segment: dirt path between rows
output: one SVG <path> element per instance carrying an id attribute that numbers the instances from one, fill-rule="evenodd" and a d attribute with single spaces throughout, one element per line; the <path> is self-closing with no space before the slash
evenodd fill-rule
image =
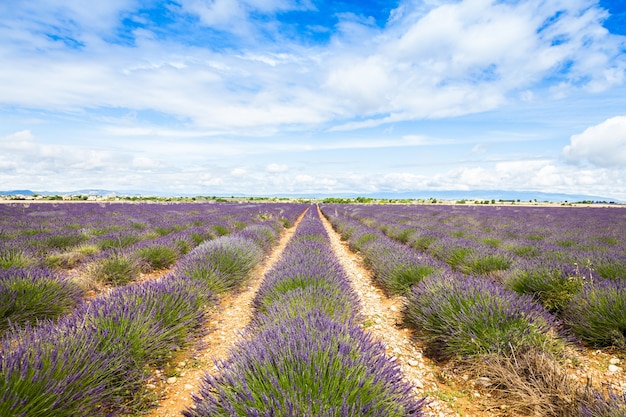
<path id="1" fill-rule="evenodd" d="M 205 373 L 215 374 L 217 370 L 213 361 L 226 359 L 232 349 L 240 338 L 240 334 L 251 320 L 252 312 L 251 303 L 266 274 L 278 260 L 301 220 L 303 213 L 292 227 L 284 232 L 277 246 L 261 265 L 254 271 L 252 277 L 245 288 L 220 300 L 207 324 L 208 332 L 200 344 L 201 348 L 195 348 L 179 355 L 173 360 L 172 371 L 156 371 L 154 389 L 159 398 L 158 406 L 145 415 L 149 417 L 180 417 L 183 410 L 192 405 L 192 393 L 197 391 Z M 413 385 L 416 397 L 428 396 L 429 403 L 424 410 L 432 417 L 460 417 L 445 403 L 430 395 L 438 390 L 440 385 L 433 371 L 434 366 L 423 354 L 422 350 L 412 340 L 412 332 L 408 329 L 400 326 L 403 301 L 401 297 L 389 298 L 373 284 L 371 271 L 365 268 L 361 257 L 348 249 L 347 243 L 342 241 L 325 217 L 319 212 L 320 216 L 328 234 L 334 252 L 350 279 L 353 287 L 360 299 L 367 329 L 376 339 L 385 343 L 387 354 L 397 360 L 407 381 Z M 463 417 L 475 415 L 463 413 Z"/>
<path id="2" fill-rule="evenodd" d="M 148 417 L 180 417 L 183 410 L 192 405 L 192 393 L 197 392 L 205 373 L 215 374 L 217 370 L 214 361 L 225 360 L 228 356 L 230 351 L 240 338 L 240 334 L 249 323 L 252 316 L 252 301 L 260 286 L 266 273 L 270 270 L 279 259 L 287 244 L 292 237 L 306 211 L 301 214 L 292 227 L 283 232 L 278 244 L 262 263 L 259 267 L 254 270 L 250 279 L 245 288 L 235 293 L 226 296 L 220 300 L 207 324 L 209 330 L 201 342 L 197 345 L 202 348 L 196 348 L 179 356 L 174 362 L 172 371 L 165 375 L 159 370 L 155 376 L 161 383 L 149 386 L 159 391 L 160 400 L 158 406 L 147 414 Z"/>
<path id="3" fill-rule="evenodd" d="M 387 354 L 396 359 L 407 381 L 413 385 L 416 396 L 421 397 L 438 390 L 436 378 L 430 368 L 432 366 L 424 356 L 422 350 L 411 341 L 412 333 L 408 328 L 399 327 L 402 320 L 401 313 L 403 302 L 401 297 L 388 298 L 382 290 L 373 285 L 372 272 L 364 267 L 363 259 L 349 249 L 347 243 L 342 241 L 338 233 L 334 231 L 330 223 L 318 209 L 319 213 L 330 239 L 332 248 L 351 281 L 352 286 L 360 298 L 362 306 L 362 313 L 365 317 L 366 330 L 370 331 L 375 338 L 385 343 Z M 436 417 L 459 416 L 452 410 L 444 403 L 429 396 L 430 403 L 424 410 Z"/>

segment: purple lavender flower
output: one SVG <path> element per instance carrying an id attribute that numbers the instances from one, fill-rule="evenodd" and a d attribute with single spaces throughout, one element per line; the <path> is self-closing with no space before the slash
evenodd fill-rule
<path id="1" fill-rule="evenodd" d="M 391 416 L 420 416 L 423 400 L 415 400 L 411 394 L 411 387 L 403 381 L 398 365 L 385 356 L 383 345 L 374 341 L 357 326 L 337 322 L 318 312 L 311 312 L 303 317 L 298 317 L 266 328 L 252 339 L 241 342 L 227 362 L 219 364 L 221 377 L 215 378 L 206 376 L 198 396 L 194 396 L 195 408 L 186 410 L 183 414 L 188 417 L 215 416 Z"/>

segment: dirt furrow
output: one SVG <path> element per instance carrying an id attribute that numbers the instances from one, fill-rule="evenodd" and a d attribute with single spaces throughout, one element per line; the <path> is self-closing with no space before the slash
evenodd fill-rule
<path id="1" fill-rule="evenodd" d="M 432 371 L 428 359 L 424 358 L 422 350 L 411 341 L 411 330 L 400 326 L 403 301 L 401 297 L 388 298 L 382 290 L 373 285 L 372 272 L 365 268 L 362 258 L 350 250 L 347 245 L 333 229 L 331 224 L 320 211 L 320 216 L 329 235 L 332 247 L 340 262 L 351 280 L 352 286 L 357 293 L 362 303 L 362 312 L 365 317 L 365 326 L 377 339 L 385 343 L 387 354 L 391 356 L 397 360 L 405 377 L 415 388 L 416 396 L 422 396 L 437 391 L 438 387 L 435 376 Z M 433 397 L 429 397 L 430 404 L 426 407 L 426 411 L 437 417 L 459 416 L 452 410 L 444 403 Z"/>
<path id="2" fill-rule="evenodd" d="M 241 333 L 251 320 L 252 314 L 252 301 L 266 274 L 279 259 L 284 249 L 294 233 L 304 214 L 304 212 L 291 228 L 287 229 L 282 235 L 279 242 L 272 252 L 253 273 L 246 287 L 235 293 L 226 296 L 220 300 L 214 314 L 208 318 L 208 333 L 198 345 L 202 347 L 194 349 L 179 356 L 174 362 L 173 370 L 166 375 L 156 375 L 164 382 L 163 387 L 154 386 L 155 390 L 160 390 L 159 396 L 161 396 L 158 406 L 147 414 L 148 417 L 180 417 L 183 410 L 192 405 L 191 393 L 198 391 L 204 373 L 214 374 L 216 372 L 215 361 L 227 359 L 230 351 L 239 339 Z"/>

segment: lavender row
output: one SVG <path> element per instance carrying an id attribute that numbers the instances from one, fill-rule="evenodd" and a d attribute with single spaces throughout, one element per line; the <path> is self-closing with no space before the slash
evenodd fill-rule
<path id="1" fill-rule="evenodd" d="M 322 210 L 337 232 L 341 235 L 342 239 L 348 241 L 350 249 L 363 255 L 366 264 L 374 273 L 374 280 L 385 290 L 388 295 L 407 294 L 412 286 L 433 273 L 440 273 L 450 270 L 449 266 L 428 256 L 421 254 L 386 235 L 382 232 L 366 225 L 353 218 L 340 214 L 336 209 L 323 207 Z"/>
<path id="2" fill-rule="evenodd" d="M 94 209 L 97 216 L 87 211 L 84 218 L 77 217 L 72 220 L 84 225 L 91 224 L 104 216 L 119 219 L 132 214 L 132 226 L 140 223 L 138 209 L 147 209 L 145 225 L 149 223 L 156 224 L 154 218 L 162 219 L 168 216 L 186 217 L 190 215 L 194 224 L 202 223 L 195 213 L 209 209 L 224 220 L 218 221 L 206 216 L 202 220 L 207 224 L 178 231 L 172 231 L 184 228 L 180 223 L 173 223 L 167 226 L 161 221 L 158 227 L 172 232 L 149 240 L 136 241 L 133 234 L 125 234 L 121 231 L 100 240 L 100 246 L 106 250 L 93 249 L 94 244 L 82 244 L 58 255 L 58 260 L 71 267 L 84 261 L 87 256 L 92 257 L 71 280 L 55 268 L 30 266 L 0 268 L 0 336 L 13 325 L 32 324 L 39 320 L 57 318 L 71 311 L 81 300 L 87 290 L 97 288 L 103 284 L 117 286 L 131 283 L 142 272 L 168 268 L 200 243 L 216 238 L 220 234 L 230 234 L 236 224 L 239 228 L 252 224 L 236 234 L 254 238 L 255 242 L 266 250 L 272 241 L 271 228 L 279 229 L 282 225 L 292 223 L 303 208 L 298 205 L 232 205 L 228 206 L 202 205 L 124 205 L 111 210 L 133 208 L 129 213 L 100 211 L 101 206 L 90 204 L 62 206 L 71 214 L 78 216 L 82 210 Z M 13 207 L 13 221 L 19 224 L 17 213 L 23 215 L 49 219 L 40 211 L 43 207 L 51 209 L 49 204 L 31 206 L 32 212 L 20 206 Z M 8 251 L 6 243 L 0 249 L 4 253 L 21 253 Z M 7 207 L 0 207 L 7 213 Z M 12 264 L 9 258 L 6 266 Z"/>
<path id="3" fill-rule="evenodd" d="M 29 324 L 34 324 L 41 319 L 55 319 L 69 313 L 83 300 L 83 290 L 76 283 L 47 268 L 33 268 L 27 269 L 15 268 L 0 269 L 0 337 L 13 326 L 21 326 Z"/>
<path id="4" fill-rule="evenodd" d="M 251 227 L 233 235 L 210 241 L 197 247 L 185 257 L 172 273 L 161 279 L 115 289 L 108 295 L 80 305 L 71 316 L 65 316 L 56 323 L 49 322 L 14 330 L 0 342 L 0 415 L 8 417 L 17 416 L 74 416 L 79 415 L 106 416 L 141 406 L 143 399 L 141 393 L 147 377 L 146 369 L 147 365 L 159 365 L 169 358 L 172 352 L 187 344 L 200 330 L 207 307 L 214 303 L 215 293 L 240 286 L 269 248 L 267 241 L 277 238 L 277 230 L 266 225 Z"/>
<path id="5" fill-rule="evenodd" d="M 343 205 L 332 208 L 377 229 L 395 239 L 446 262 L 459 271 L 470 274 L 480 274 L 511 269 L 523 261 L 556 264 L 584 269 L 599 278 L 621 279 L 626 277 L 626 211 L 613 208 L 514 207 L 394 205 L 381 205 L 355 206 Z M 484 260 L 491 257 L 492 261 Z"/>
<path id="6" fill-rule="evenodd" d="M 429 353 L 437 357 L 462 359 L 478 377 L 486 376 L 507 395 L 517 395 L 519 399 L 518 408 L 522 411 L 539 413 L 543 415 L 594 416 L 621 416 L 626 410 L 626 397 L 611 392 L 605 395 L 589 387 L 578 387 L 569 379 L 559 363 L 566 343 L 565 338 L 559 336 L 561 327 L 555 317 L 528 295 L 519 295 L 484 275 L 467 276 L 444 266 L 425 277 L 417 280 L 408 293 L 404 312 L 405 323 L 416 330 L 427 343 Z M 623 325 L 625 304 L 620 300 L 621 282 L 608 280 L 594 286 L 587 286 L 565 315 L 565 321 L 606 342 L 613 343 L 624 335 L 607 323 L 612 320 Z M 403 255 L 408 247 L 400 248 L 398 242 L 354 219 L 340 214 L 340 209 L 326 207 L 325 212 L 335 227 L 350 244 L 351 248 L 361 251 L 376 276 L 381 268 L 378 263 L 386 264 L 391 261 L 380 261 L 379 251 L 369 249 L 381 244 L 389 249 L 388 259 L 402 258 L 419 266 L 423 261 L 413 255 Z M 389 280 L 377 280 L 389 292 Z M 612 295 L 610 299 L 600 295 L 600 287 Z M 581 316 L 587 319 L 589 313 L 594 314 L 590 320 L 580 320 Z M 536 387 L 536 391 L 528 391 L 528 387 Z"/>
<path id="7" fill-rule="evenodd" d="M 405 250 L 410 246 L 424 254 L 445 262 L 452 269 L 467 275 L 483 275 L 522 295 L 530 296 L 557 315 L 577 337 L 593 347 L 614 346 L 624 350 L 626 342 L 626 279 L 622 279 L 626 268 L 626 213 L 620 209 L 520 208 L 488 208 L 408 206 L 335 206 L 325 209 L 330 213 L 335 213 L 345 222 L 358 220 L 362 227 L 368 224 L 383 231 L 397 242 L 404 242 Z M 566 236 L 572 236 L 578 232 L 578 241 L 587 242 L 587 250 L 565 251 Z M 526 221 L 526 239 L 521 244 L 510 239 L 520 233 L 519 225 Z M 393 253 L 402 253 L 397 247 L 385 242 L 385 246 L 394 248 Z M 561 242 L 560 246 L 546 245 L 544 241 Z M 585 222 L 592 226 L 585 235 Z M 545 219 L 553 221 L 556 225 L 546 225 Z M 503 236 L 508 236 L 510 240 L 504 241 Z"/>
<path id="8" fill-rule="evenodd" d="M 246 336 L 238 345 L 228 360 L 219 365 L 220 377 L 206 376 L 199 394 L 194 397 L 195 406 L 182 413 L 188 417 L 225 416 L 421 416 L 422 401 L 413 399 L 408 385 L 403 381 L 398 366 L 387 358 L 383 344 L 374 341 L 360 326 L 359 303 L 342 268 L 333 254 L 327 236 L 319 218 L 313 210 L 309 210 L 277 264 L 267 275 L 254 300 L 255 316 L 247 329 Z"/>
<path id="9" fill-rule="evenodd" d="M 160 237 L 180 234 L 178 240 L 185 245 L 197 243 L 210 236 L 215 237 L 243 229 L 247 225 L 268 220 L 279 220 L 287 224 L 295 220 L 294 214 L 304 208 L 299 204 L 238 204 L 200 203 L 178 204 L 115 204 L 78 203 L 74 204 L 17 204 L 0 206 L 0 268 L 40 265 L 71 267 L 95 254 L 110 252 L 116 253 L 140 242 L 152 241 Z"/>
<path id="10" fill-rule="evenodd" d="M 532 346 L 538 347 L 553 346 L 556 350 L 564 344 L 552 336 L 557 326 L 556 321 L 547 310 L 527 296 L 521 296 L 490 280 L 481 277 L 467 278 L 452 270 L 446 265 L 430 258 L 349 217 L 342 216 L 332 209 L 324 208 L 324 212 L 353 250 L 358 250 L 364 257 L 366 263 L 374 272 L 374 278 L 388 293 L 395 294 L 399 293 L 407 296 L 405 315 L 406 323 L 423 334 L 433 352 L 442 357 L 467 356 L 494 353 L 506 354 Z"/>

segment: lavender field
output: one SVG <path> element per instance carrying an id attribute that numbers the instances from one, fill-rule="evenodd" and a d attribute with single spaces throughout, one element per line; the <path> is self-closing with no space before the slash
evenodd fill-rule
<path id="1" fill-rule="evenodd" d="M 201 332 L 207 311 L 214 305 L 217 297 L 242 285 L 251 271 L 271 248 L 281 229 L 291 225 L 305 208 L 299 204 L 173 204 L 169 205 L 133 204 L 45 204 L 41 205 L 2 205 L 0 243 L 0 332 L 0 416 L 106 416 L 130 413 L 146 407 L 146 386 L 152 367 L 162 364 L 176 351 L 186 346 Z M 157 279 L 146 279 L 146 271 L 166 269 Z"/>
<path id="2" fill-rule="evenodd" d="M 610 208 L 438 206 L 326 205 L 321 208 L 353 250 L 360 252 L 374 273 L 374 278 L 389 295 L 405 297 L 405 325 L 414 329 L 433 358 L 461 362 L 466 369 L 488 378 L 490 386 L 505 396 L 520 412 L 541 415 L 624 415 L 626 411 L 626 381 L 622 366 L 626 351 L 626 210 Z M 589 376 L 585 386 L 575 384 L 576 376 L 566 376 L 584 354 L 604 352 L 611 356 L 606 379 L 593 388 Z"/>
<path id="3" fill-rule="evenodd" d="M 154 371 L 204 335 L 209 315 L 219 315 L 218 301 L 245 286 L 253 271 L 273 250 L 284 229 L 298 226 L 275 265 L 265 274 L 254 297 L 250 322 L 225 361 L 217 363 L 217 374 L 206 374 L 190 405 L 179 414 L 186 416 L 427 416 L 426 405 L 444 395 L 424 392 L 408 383 L 382 340 L 374 339 L 360 310 L 363 302 L 332 248 L 315 206 L 281 203 L 74 204 L 0 205 L 0 416 L 93 416 L 138 415 L 151 407 L 149 386 Z M 482 382 L 490 400 L 483 415 L 626 416 L 626 378 L 622 367 L 626 357 L 626 210 L 617 208 L 512 207 L 328 204 L 319 208 L 352 251 L 359 255 L 386 296 L 403 300 L 402 326 L 435 364 Z M 607 358 L 597 371 L 587 366 L 586 357 Z"/>

